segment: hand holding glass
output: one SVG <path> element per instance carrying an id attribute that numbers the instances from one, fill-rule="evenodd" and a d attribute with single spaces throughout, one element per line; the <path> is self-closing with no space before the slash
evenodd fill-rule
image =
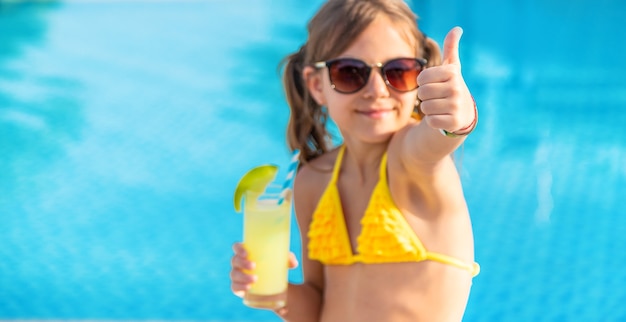
<path id="1" fill-rule="evenodd" d="M 244 210 L 243 245 L 247 252 L 249 260 L 255 264 L 254 269 L 244 273 L 256 276 L 256 279 L 244 296 L 244 304 L 252 307 L 274 309 L 286 306 L 288 279 L 288 268 L 292 190 L 293 175 L 295 174 L 295 165 L 290 172 L 283 188 L 271 184 L 279 168 L 274 165 L 264 165 L 253 168 L 244 175 L 239 182 L 235 191 L 234 202 L 235 210 L 240 213 L 243 200 Z M 297 156 L 294 162 L 297 166 Z"/>
<path id="2" fill-rule="evenodd" d="M 250 260 L 255 263 L 255 269 L 249 273 L 257 276 L 256 281 L 246 293 L 243 300 L 246 305 L 259 308 L 277 309 L 285 306 L 287 298 L 289 246 L 290 234 L 291 198 L 285 198 L 279 205 L 280 195 L 280 187 L 270 187 L 261 195 L 252 191 L 245 192 L 244 201 L 244 216 L 243 243 Z"/>

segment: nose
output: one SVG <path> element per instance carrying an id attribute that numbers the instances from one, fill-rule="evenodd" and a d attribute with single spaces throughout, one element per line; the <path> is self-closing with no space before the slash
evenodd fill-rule
<path id="1" fill-rule="evenodd" d="M 369 97 L 385 97 L 389 96 L 389 89 L 383 76 L 380 66 L 375 66 L 372 70 L 365 89 L 365 95 Z"/>

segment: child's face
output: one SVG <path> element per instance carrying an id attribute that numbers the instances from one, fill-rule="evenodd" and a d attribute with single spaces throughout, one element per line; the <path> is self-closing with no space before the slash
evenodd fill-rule
<path id="1" fill-rule="evenodd" d="M 370 143 L 385 142 L 397 131 L 409 123 L 416 100 L 416 90 L 405 92 L 399 92 L 387 86 L 381 74 L 380 68 L 374 67 L 371 72 L 366 85 L 357 92 L 349 94 L 339 93 L 331 87 L 327 68 L 320 70 L 321 83 L 319 96 L 327 107 L 330 115 L 337 125 L 345 139 L 354 139 Z M 416 50 L 407 40 L 403 30 L 391 22 L 387 17 L 381 16 L 374 21 L 355 41 L 348 49 L 336 58 L 346 57 L 359 59 L 369 64 L 384 63 L 392 59 L 408 57 L 414 58 Z"/>

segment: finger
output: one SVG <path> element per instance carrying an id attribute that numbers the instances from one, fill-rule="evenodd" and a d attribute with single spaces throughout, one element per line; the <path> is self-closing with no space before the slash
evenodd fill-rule
<path id="1" fill-rule="evenodd" d="M 238 243 L 234 243 L 232 247 L 235 254 L 239 256 L 246 257 L 248 256 L 247 252 L 245 249 L 244 245 L 242 243 L 236 242 Z"/>
<path id="2" fill-rule="evenodd" d="M 291 269 L 296 268 L 298 265 L 299 264 L 297 259 L 295 255 L 296 254 L 294 254 L 290 252 L 289 257 L 288 264 L 288 268 Z"/>
<path id="3" fill-rule="evenodd" d="M 443 57 L 442 64 L 452 64 L 460 66 L 461 64 L 459 54 L 459 44 L 461 37 L 463 33 L 463 29 L 459 27 L 454 27 L 449 31 L 444 40 L 443 51 Z"/>
<path id="4" fill-rule="evenodd" d="M 453 132 L 462 128 L 468 125 L 470 121 L 464 123 L 463 119 L 459 117 L 459 113 L 455 108 L 451 108 L 448 100 L 444 99 L 433 99 L 421 103 L 420 108 L 425 115 L 424 119 L 431 128 L 438 129 L 442 129 Z"/>
<path id="5" fill-rule="evenodd" d="M 233 290 L 247 290 L 251 285 L 253 283 L 257 280 L 257 275 L 248 274 L 240 270 L 231 270 L 230 275 Z"/>
<path id="6" fill-rule="evenodd" d="M 449 102 L 445 99 L 432 99 L 425 101 L 420 102 L 420 108 L 425 115 L 426 116 L 446 116 L 450 117 L 451 113 L 449 106 Z"/>
<path id="7" fill-rule="evenodd" d="M 431 67 L 422 71 L 417 78 L 417 82 L 420 87 L 426 84 L 435 83 L 442 83 L 447 81 L 455 77 L 459 72 L 459 67 L 456 65 L 447 64 L 449 65 L 443 65 Z"/>
<path id="8" fill-rule="evenodd" d="M 247 291 L 251 288 L 252 284 L 256 281 L 256 276 L 250 275 L 245 274 L 239 271 L 231 271 L 231 290 L 236 296 L 243 297 Z"/>
<path id="9" fill-rule="evenodd" d="M 231 261 L 231 265 L 233 269 L 244 270 L 254 270 L 255 266 L 255 263 L 251 261 L 244 257 L 238 256 L 234 256 Z"/>
<path id="10" fill-rule="evenodd" d="M 421 101 L 425 101 L 433 99 L 445 98 L 451 96 L 453 92 L 450 86 L 444 83 L 429 83 L 418 87 L 417 92 L 418 97 Z"/>
<path id="11" fill-rule="evenodd" d="M 450 116 L 448 115 L 428 115 L 424 117 L 424 121 L 426 122 L 428 126 L 434 129 L 445 129 L 449 127 L 448 125 L 450 122 Z"/>

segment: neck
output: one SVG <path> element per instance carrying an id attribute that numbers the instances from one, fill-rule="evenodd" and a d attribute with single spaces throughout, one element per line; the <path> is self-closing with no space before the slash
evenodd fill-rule
<path id="1" fill-rule="evenodd" d="M 381 159 L 383 155 L 387 150 L 388 142 L 374 143 L 374 144 L 359 142 L 353 142 L 347 141 L 343 143 L 346 147 L 342 168 L 344 173 L 349 174 L 352 179 L 355 180 L 355 183 L 362 184 L 371 180 L 378 180 L 378 175 Z"/>

